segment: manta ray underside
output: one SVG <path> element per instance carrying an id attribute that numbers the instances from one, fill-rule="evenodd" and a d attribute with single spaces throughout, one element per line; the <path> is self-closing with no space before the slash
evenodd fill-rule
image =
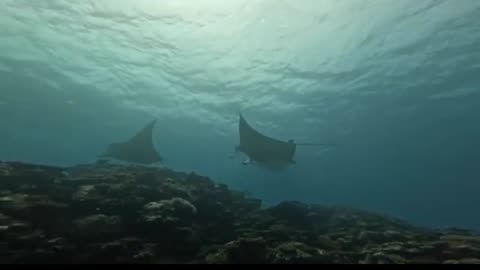
<path id="1" fill-rule="evenodd" d="M 262 134 L 256 130 L 246 121 L 244 117 L 240 113 L 239 128 L 239 133 L 240 143 L 237 147 L 237 150 L 243 153 L 249 157 L 250 161 L 253 161 L 263 166 L 279 168 L 277 167 L 285 167 L 291 164 L 295 164 L 294 157 L 297 145 L 292 140 L 288 141 L 281 141 Z M 250 162 L 244 162 L 244 164 L 248 164 Z"/>
<path id="2" fill-rule="evenodd" d="M 111 158 L 127 162 L 142 164 L 153 164 L 162 162 L 162 158 L 157 152 L 153 143 L 153 128 L 157 120 L 153 120 L 135 135 L 127 141 L 119 143 L 113 143 L 109 145 L 104 153 L 98 156 L 104 158 Z"/>

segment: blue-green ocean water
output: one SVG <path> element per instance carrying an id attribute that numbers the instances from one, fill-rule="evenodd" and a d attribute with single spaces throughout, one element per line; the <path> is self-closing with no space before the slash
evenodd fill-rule
<path id="1" fill-rule="evenodd" d="M 417 224 L 437 227 L 452 226 L 480 229 L 480 153 L 480 1 L 474 0 L 167 0 L 0 0 L 0 159 L 60 165 L 72 165 L 92 162 L 110 143 L 127 139 L 154 118 L 158 119 L 154 132 L 155 145 L 168 167 L 178 170 L 194 171 L 271 203 L 283 200 L 297 200 L 311 203 L 343 205 L 383 212 Z M 238 115 L 240 111 L 256 129 L 276 138 L 301 142 L 337 143 L 339 147 L 327 148 L 300 147 L 296 155 L 297 164 L 281 171 L 271 171 L 241 164 L 244 158 L 240 155 L 230 158 L 238 141 Z"/>

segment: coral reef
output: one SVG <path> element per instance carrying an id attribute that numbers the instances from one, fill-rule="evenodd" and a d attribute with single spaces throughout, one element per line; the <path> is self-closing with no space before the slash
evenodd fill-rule
<path id="1" fill-rule="evenodd" d="M 121 166 L 106 164 L 85 165 L 66 168 L 11 162 L 0 162 L 0 263 L 145 263 L 152 264 L 180 263 L 223 264 L 243 264 L 247 263 L 276 264 L 402 264 L 416 263 L 480 264 L 480 236 L 461 229 L 437 230 L 416 227 L 402 221 L 362 210 L 336 207 L 326 207 L 286 201 L 269 208 L 262 208 L 260 200 L 248 197 L 206 177 L 164 169 L 136 166 Z"/>

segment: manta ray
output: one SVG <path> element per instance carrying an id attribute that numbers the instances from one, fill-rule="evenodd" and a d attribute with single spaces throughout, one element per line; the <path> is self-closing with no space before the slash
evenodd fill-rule
<path id="1" fill-rule="evenodd" d="M 109 145 L 104 153 L 98 155 L 98 157 L 105 158 L 111 158 L 123 161 L 132 163 L 147 164 L 153 164 L 160 163 L 164 160 L 162 158 L 155 149 L 153 142 L 153 128 L 157 120 L 155 119 L 148 124 L 136 134 L 132 137 L 126 141 L 117 143 L 113 143 Z"/>
<path id="2" fill-rule="evenodd" d="M 261 133 L 252 127 L 240 113 L 238 126 L 239 136 L 239 145 L 237 145 L 235 149 L 245 154 L 249 158 L 242 163 L 245 165 L 251 164 L 253 162 L 264 167 L 276 169 L 279 168 L 283 168 L 296 163 L 294 157 L 298 146 L 315 146 L 336 145 L 334 144 L 325 144 L 305 143 L 299 144 L 292 140 L 284 141 L 267 136 Z"/>

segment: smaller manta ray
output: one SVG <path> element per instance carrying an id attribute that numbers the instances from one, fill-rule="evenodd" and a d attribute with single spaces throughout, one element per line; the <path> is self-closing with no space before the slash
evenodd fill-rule
<path id="1" fill-rule="evenodd" d="M 292 164 L 296 164 L 294 157 L 297 147 L 298 146 L 312 146 L 333 145 L 335 144 L 323 144 L 305 143 L 299 144 L 294 142 L 294 140 L 282 141 L 262 134 L 256 130 L 246 121 L 241 113 L 238 128 L 240 140 L 240 144 L 234 149 L 243 153 L 249 158 L 241 163 L 244 165 L 248 165 L 254 162 L 263 167 L 271 169 L 279 169 L 287 167 Z"/>
<path id="2" fill-rule="evenodd" d="M 113 143 L 109 145 L 104 153 L 98 156 L 104 158 L 111 158 L 119 160 L 126 162 L 134 163 L 151 165 L 152 164 L 157 164 L 162 162 L 162 158 L 155 149 L 153 142 L 153 128 L 157 120 L 153 120 L 146 126 L 130 139 L 124 142 L 117 143 Z M 103 159 L 101 162 L 105 162 Z"/>

